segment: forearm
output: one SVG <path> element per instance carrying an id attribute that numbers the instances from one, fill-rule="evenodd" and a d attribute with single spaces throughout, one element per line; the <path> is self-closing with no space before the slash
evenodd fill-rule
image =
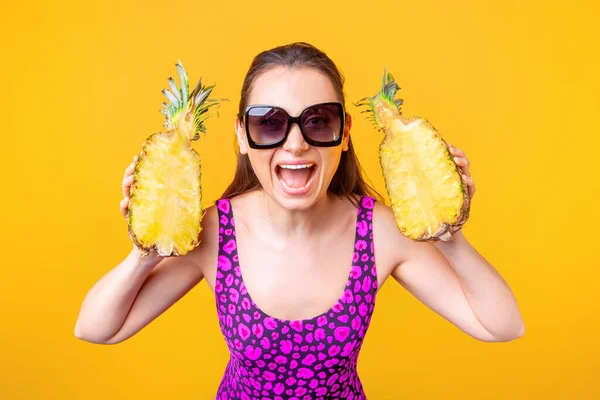
<path id="1" fill-rule="evenodd" d="M 151 255 L 140 258 L 140 252 L 134 249 L 123 261 L 104 276 L 89 290 L 82 304 L 75 328 L 75 334 L 78 338 L 95 343 L 101 343 L 110 338 L 121 328 L 141 287 L 152 270 L 160 261 Z"/>
<path id="2" fill-rule="evenodd" d="M 524 324 L 516 300 L 510 287 L 492 265 L 472 247 L 462 233 L 462 231 L 457 231 L 452 240 L 447 242 L 436 242 L 436 246 L 447 259 L 460 280 L 463 290 L 478 320 L 487 331 L 499 340 L 510 340 L 521 336 L 524 332 Z"/>

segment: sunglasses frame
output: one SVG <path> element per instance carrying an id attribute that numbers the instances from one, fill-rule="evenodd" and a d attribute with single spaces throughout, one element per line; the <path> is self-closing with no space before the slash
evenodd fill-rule
<path id="1" fill-rule="evenodd" d="M 321 147 L 332 147 L 341 144 L 345 127 L 346 114 L 342 103 L 338 102 L 326 102 L 311 105 L 302 110 L 299 116 L 295 117 L 291 116 L 286 110 L 281 107 L 263 104 L 256 104 L 246 107 L 243 122 L 249 147 L 255 149 L 269 149 L 278 147 L 284 143 L 287 139 L 291 130 L 291 126 L 295 123 L 297 124 L 305 141 L 312 146 Z M 338 107 L 341 112 L 341 124 L 338 138 L 332 141 L 324 142 L 314 141 L 305 134 L 301 123 L 303 114 L 309 109 L 318 106 L 323 106 L 326 105 L 334 105 Z M 252 139 L 249 131 L 249 127 L 247 123 L 249 113 L 252 108 L 267 107 L 277 109 L 284 112 L 287 117 L 287 124 L 286 131 L 281 140 L 268 144 L 261 144 L 257 143 Z"/>

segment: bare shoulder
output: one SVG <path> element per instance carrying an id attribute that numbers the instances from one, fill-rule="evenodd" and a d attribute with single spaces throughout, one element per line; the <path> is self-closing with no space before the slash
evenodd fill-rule
<path id="1" fill-rule="evenodd" d="M 190 254 L 193 256 L 195 264 L 201 269 L 211 288 L 214 281 L 214 277 L 216 273 L 216 266 L 218 255 L 219 216 L 217 208 L 214 204 L 204 210 L 205 213 L 202 219 L 201 226 L 202 228 L 199 237 L 199 244 Z"/>
<path id="2" fill-rule="evenodd" d="M 391 275 L 400 282 L 410 279 L 410 275 L 415 269 L 416 265 L 418 270 L 423 265 L 439 265 L 445 260 L 441 254 L 431 242 L 423 241 L 415 241 L 404 236 L 400 231 L 397 226 L 392 209 L 386 205 L 377 203 L 375 207 L 373 219 L 373 229 L 375 252 L 379 276 L 379 269 L 382 268 L 386 278 Z"/>
<path id="3" fill-rule="evenodd" d="M 390 275 L 394 268 L 403 262 L 410 254 L 414 249 L 415 243 L 411 240 L 402 235 L 397 226 L 392 209 L 388 206 L 376 201 L 373 213 L 373 237 L 378 273 L 379 278 L 384 280 Z"/>

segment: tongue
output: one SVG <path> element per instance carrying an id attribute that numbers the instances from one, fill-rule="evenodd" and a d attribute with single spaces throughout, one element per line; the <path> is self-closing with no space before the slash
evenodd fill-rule
<path id="1" fill-rule="evenodd" d="M 308 182 L 312 168 L 304 168 L 292 170 L 292 169 L 279 168 L 279 177 L 285 184 L 288 187 L 296 189 L 305 187 Z"/>

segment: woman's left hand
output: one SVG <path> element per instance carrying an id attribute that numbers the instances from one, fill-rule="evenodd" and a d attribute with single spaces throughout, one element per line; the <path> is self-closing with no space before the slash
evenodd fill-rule
<path id="1" fill-rule="evenodd" d="M 476 190 L 474 182 L 470 174 L 470 163 L 466 157 L 465 153 L 460 149 L 455 147 L 448 143 L 448 148 L 451 154 L 454 158 L 455 163 L 458 165 L 461 171 L 463 179 L 467 185 L 469 196 L 471 200 L 474 195 Z"/>

